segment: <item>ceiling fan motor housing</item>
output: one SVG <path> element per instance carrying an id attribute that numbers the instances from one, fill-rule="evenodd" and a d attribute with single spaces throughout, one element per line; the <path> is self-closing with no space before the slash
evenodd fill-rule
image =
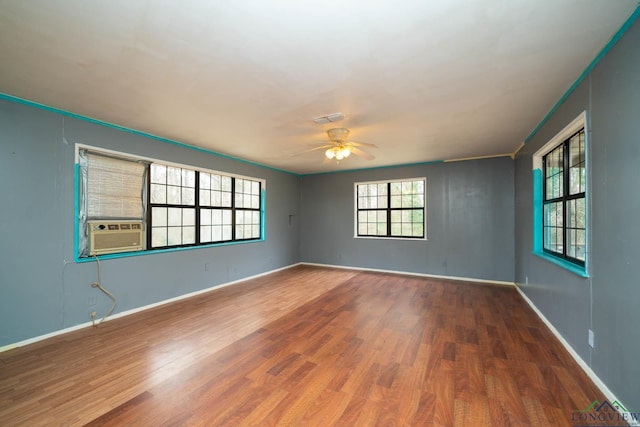
<path id="1" fill-rule="evenodd" d="M 343 128 L 332 128 L 327 131 L 328 136 L 331 141 L 336 142 L 344 142 L 348 137 L 350 132 L 349 129 Z"/>

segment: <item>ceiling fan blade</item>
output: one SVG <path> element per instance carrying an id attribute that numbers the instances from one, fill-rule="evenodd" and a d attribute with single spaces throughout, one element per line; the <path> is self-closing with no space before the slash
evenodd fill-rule
<path id="1" fill-rule="evenodd" d="M 364 158 L 368 160 L 373 160 L 375 157 L 372 155 L 356 147 L 351 147 L 351 151 L 352 153 Z"/>
<path id="2" fill-rule="evenodd" d="M 375 144 L 359 142 L 354 141 L 350 141 L 346 143 L 349 144 L 353 146 L 367 146 L 365 147 L 379 148 Z"/>
<path id="3" fill-rule="evenodd" d="M 333 144 L 328 144 L 330 145 L 324 145 L 309 149 L 292 155 L 293 156 L 297 156 L 313 151 L 330 148 L 331 147 L 333 147 Z"/>

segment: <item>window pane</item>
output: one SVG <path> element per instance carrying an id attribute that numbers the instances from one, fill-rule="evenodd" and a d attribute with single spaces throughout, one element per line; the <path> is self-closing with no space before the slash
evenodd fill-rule
<path id="1" fill-rule="evenodd" d="M 195 209 L 183 209 L 183 225 L 188 226 L 195 226 Z"/>
<path id="2" fill-rule="evenodd" d="M 201 226 L 200 231 L 200 236 L 201 242 L 211 242 L 211 226 Z"/>
<path id="3" fill-rule="evenodd" d="M 399 223 L 392 223 L 391 226 L 391 232 L 392 236 L 400 236 L 402 231 L 401 224 Z"/>
<path id="4" fill-rule="evenodd" d="M 152 224 L 154 227 L 159 226 L 166 226 L 167 224 L 167 208 L 155 207 L 153 208 L 152 209 Z"/>
<path id="5" fill-rule="evenodd" d="M 232 182 L 231 178 L 226 176 L 222 176 L 221 179 L 221 187 L 222 191 L 229 192 L 231 192 L 231 182 Z"/>
<path id="6" fill-rule="evenodd" d="M 159 247 L 166 246 L 167 244 L 167 230 L 165 227 L 157 228 L 153 227 L 155 228 L 152 228 L 152 244 L 151 242 L 152 247 Z"/>
<path id="7" fill-rule="evenodd" d="M 172 186 L 168 186 L 167 189 L 167 204 L 181 204 L 181 191 L 180 187 Z"/>
<path id="8" fill-rule="evenodd" d="M 182 186 L 191 188 L 195 188 L 195 171 L 186 169 L 182 169 Z"/>
<path id="9" fill-rule="evenodd" d="M 222 240 L 227 241 L 232 239 L 232 229 L 231 225 L 227 225 L 222 227 Z"/>
<path id="10" fill-rule="evenodd" d="M 227 192 L 222 192 L 221 195 L 221 206 L 230 207 L 231 205 L 231 193 Z"/>
<path id="11" fill-rule="evenodd" d="M 212 229 L 212 241 L 216 242 L 218 241 L 222 241 L 222 226 L 213 226 Z"/>
<path id="12" fill-rule="evenodd" d="M 199 185 L 201 190 L 204 189 L 210 189 L 211 182 L 210 173 L 200 172 L 199 175 Z"/>
<path id="13" fill-rule="evenodd" d="M 167 245 L 170 246 L 181 245 L 182 243 L 182 232 L 181 234 L 182 229 L 179 227 L 169 227 L 168 230 L 167 241 Z"/>
<path id="14" fill-rule="evenodd" d="M 150 179 L 151 183 L 155 183 L 166 184 L 166 166 L 163 165 L 151 164 L 151 175 Z"/>
<path id="15" fill-rule="evenodd" d="M 358 226 L 358 234 L 361 235 L 366 235 L 367 233 L 367 223 L 365 222 L 360 222 Z"/>
<path id="16" fill-rule="evenodd" d="M 211 196 L 211 206 L 218 207 L 222 206 L 222 193 L 219 191 L 212 191 Z"/>
<path id="17" fill-rule="evenodd" d="M 392 182 L 390 185 L 391 195 L 400 195 L 401 193 L 401 183 L 399 182 Z"/>
<path id="18" fill-rule="evenodd" d="M 167 167 L 167 184 L 177 186 L 181 186 L 182 170 L 179 168 L 171 167 Z"/>
<path id="19" fill-rule="evenodd" d="M 199 195 L 200 200 L 199 201 L 201 206 L 211 206 L 210 191 L 208 190 L 200 190 Z"/>
<path id="20" fill-rule="evenodd" d="M 182 191 L 182 204 L 187 205 L 195 205 L 195 189 L 191 188 L 183 188 Z"/>
<path id="21" fill-rule="evenodd" d="M 367 198 L 365 197 L 358 197 L 358 208 L 361 209 L 365 209 L 370 207 L 367 204 Z"/>
<path id="22" fill-rule="evenodd" d="M 367 233 L 365 234 L 372 235 L 376 235 L 377 226 L 376 223 L 368 223 L 367 226 Z"/>
<path id="23" fill-rule="evenodd" d="M 218 225 L 218 224 L 222 224 L 222 211 L 216 209 L 211 211 L 211 224 Z"/>
<path id="24" fill-rule="evenodd" d="M 180 226 L 182 223 L 182 213 L 180 208 L 169 208 L 168 211 L 168 224 L 170 227 L 173 226 Z"/>
<path id="25" fill-rule="evenodd" d="M 166 203 L 166 185 L 152 184 L 150 189 L 151 191 L 150 199 L 151 203 L 155 203 L 164 204 Z"/>
<path id="26" fill-rule="evenodd" d="M 412 227 L 410 223 L 403 223 L 402 226 L 402 235 L 407 236 L 411 236 L 411 233 Z"/>
<path id="27" fill-rule="evenodd" d="M 195 243 L 195 226 L 191 226 L 187 227 L 183 227 L 183 239 L 182 244 L 191 244 Z"/>
<path id="28" fill-rule="evenodd" d="M 221 189 L 221 177 L 220 175 L 212 174 L 211 177 L 211 189 L 220 191 Z"/>

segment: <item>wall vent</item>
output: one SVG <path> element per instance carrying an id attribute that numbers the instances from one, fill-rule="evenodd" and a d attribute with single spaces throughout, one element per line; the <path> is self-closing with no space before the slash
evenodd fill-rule
<path id="1" fill-rule="evenodd" d="M 116 253 L 138 251 L 143 249 L 143 244 L 142 221 L 88 221 L 90 249 L 90 256 Z"/>

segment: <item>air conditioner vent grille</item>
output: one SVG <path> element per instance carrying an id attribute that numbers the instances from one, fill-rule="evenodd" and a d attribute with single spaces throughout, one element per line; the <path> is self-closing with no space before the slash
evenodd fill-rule
<path id="1" fill-rule="evenodd" d="M 143 243 L 142 222 L 106 221 L 88 221 L 89 230 L 90 250 L 90 255 L 96 255 L 143 250 Z"/>

